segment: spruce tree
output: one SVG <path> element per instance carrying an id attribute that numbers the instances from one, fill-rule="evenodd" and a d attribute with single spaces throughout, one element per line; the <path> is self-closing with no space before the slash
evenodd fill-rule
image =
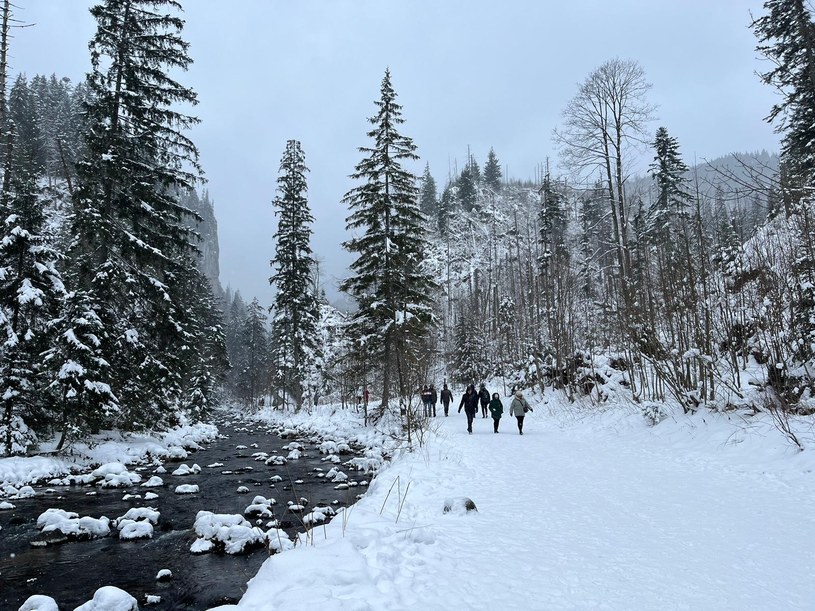
<path id="1" fill-rule="evenodd" d="M 677 140 L 669 135 L 666 128 L 660 126 L 656 133 L 654 142 L 655 158 L 649 169 L 657 187 L 657 196 L 648 212 L 645 233 L 657 242 L 667 239 L 669 235 L 669 225 L 687 217 L 692 197 L 689 192 L 686 174 L 689 170 L 681 157 Z"/>
<path id="2" fill-rule="evenodd" d="M 438 207 L 436 215 L 436 221 L 438 232 L 443 235 L 447 233 L 451 221 L 453 217 L 456 202 L 453 184 L 448 182 L 444 189 L 441 197 L 438 202 Z"/>
<path id="3" fill-rule="evenodd" d="M 485 166 L 484 165 L 483 177 L 485 185 L 495 193 L 501 192 L 501 183 L 502 173 L 497 156 L 492 148 L 490 148 Z"/>
<path id="4" fill-rule="evenodd" d="M 307 378 L 317 359 L 319 353 L 317 330 L 319 312 L 312 275 L 312 270 L 315 263 L 310 245 L 311 225 L 314 220 L 308 207 L 305 157 L 299 141 L 289 140 L 280 164 L 280 175 L 278 179 L 278 195 L 273 202 L 278 219 L 276 254 L 271 263 L 275 271 L 269 282 L 276 287 L 271 334 L 271 349 L 274 384 L 294 399 L 297 410 L 302 408 Z"/>
<path id="5" fill-rule="evenodd" d="M 104 329 L 101 351 L 109 365 L 108 381 L 122 408 L 120 427 L 165 426 L 174 419 L 174 412 L 182 403 L 186 354 L 192 349 L 188 313 L 193 310 L 184 277 L 196 273 L 189 218 L 193 213 L 179 202 L 178 194 L 192 188 L 200 175 L 197 147 L 182 132 L 198 120 L 181 112 L 183 104 L 196 104 L 196 94 L 170 76 L 189 67 L 188 44 L 180 36 L 184 21 L 176 14 L 182 9 L 175 0 L 106 0 L 90 10 L 99 25 L 90 45 L 92 65 L 87 108 L 86 156 L 78 168 L 78 187 L 74 194 L 75 211 L 71 225 L 73 237 L 69 278 L 73 290 L 85 292 Z"/>
<path id="6" fill-rule="evenodd" d="M 342 281 L 341 288 L 355 298 L 358 308 L 351 324 L 352 334 L 360 350 L 365 351 L 371 362 L 380 364 L 382 379 L 381 406 L 388 405 L 397 376 L 400 382 L 400 396 L 410 393 L 404 382 L 404 369 L 421 358 L 422 345 L 434 323 L 431 294 L 436 286 L 422 266 L 425 243 L 422 231 L 423 217 L 419 208 L 415 176 L 402 167 L 402 163 L 418 159 L 411 139 L 399 133 L 398 128 L 404 121 L 391 81 L 390 72 L 386 70 L 381 86 L 376 115 L 369 119 L 374 128 L 367 134 L 373 141 L 372 146 L 358 149 L 366 156 L 357 165 L 351 178 L 362 183 L 347 193 L 343 199 L 352 211 L 345 221 L 353 236 L 343 246 L 358 257 L 350 265 L 354 275 Z"/>
<path id="7" fill-rule="evenodd" d="M 461 207 L 466 211 L 471 212 L 478 210 L 478 197 L 477 180 L 474 174 L 472 165 L 468 163 L 462 171 L 457 181 L 457 194 Z"/>
<path id="8" fill-rule="evenodd" d="M 263 308 L 255 297 L 247 308 L 247 314 L 240 331 L 240 339 L 244 347 L 242 362 L 238 362 L 237 388 L 239 397 L 247 404 L 252 405 L 264 394 L 268 387 L 270 368 L 275 363 L 270 363 L 269 336 L 267 329 L 267 316 Z"/>
<path id="9" fill-rule="evenodd" d="M 781 145 L 782 159 L 792 166 L 792 172 L 799 178 L 802 187 L 815 188 L 815 25 L 812 18 L 812 8 L 806 0 L 768 0 L 763 4 L 766 14 L 754 20 L 751 24 L 759 42 L 756 49 L 771 61 L 772 69 L 759 75 L 763 81 L 780 91 L 782 95 L 781 101 L 773 106 L 767 119 L 771 122 L 778 121 L 777 131 L 784 134 Z"/>
<path id="10" fill-rule="evenodd" d="M 437 190 L 436 183 L 430 172 L 429 164 L 426 164 L 424 172 L 420 180 L 421 184 L 420 193 L 420 206 L 421 210 L 426 216 L 431 217 L 435 215 L 438 209 Z"/>
<path id="11" fill-rule="evenodd" d="M 23 421 L 46 406 L 42 385 L 44 369 L 41 354 L 53 340 L 48 324 L 57 316 L 65 291 L 57 265 L 58 255 L 50 244 L 51 238 L 45 232 L 44 196 L 38 183 L 44 168 L 38 153 L 40 143 L 31 105 L 31 97 L 23 79 L 18 79 L 13 88 L 10 107 L 3 191 L 0 195 L 0 398 L 0 447 L 6 455 L 25 450 L 27 425 Z"/>

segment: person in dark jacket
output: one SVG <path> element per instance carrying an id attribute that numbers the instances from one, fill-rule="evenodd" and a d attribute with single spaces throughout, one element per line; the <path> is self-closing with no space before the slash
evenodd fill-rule
<path id="1" fill-rule="evenodd" d="M 421 391 L 421 398 L 423 406 L 424 417 L 430 417 L 430 404 L 432 395 L 428 386 L 424 385 Z"/>
<path id="2" fill-rule="evenodd" d="M 430 386 L 431 399 L 432 413 L 432 417 L 436 417 L 436 407 L 438 400 L 438 395 L 434 385 L 432 383 Z"/>
<path id="3" fill-rule="evenodd" d="M 445 382 L 441 391 L 440 395 L 442 404 L 443 404 L 445 417 L 448 417 L 449 406 L 452 401 L 453 397 L 452 393 Z"/>
<path id="4" fill-rule="evenodd" d="M 480 402 L 481 410 L 482 414 L 482 418 L 487 418 L 488 405 L 490 401 L 490 393 L 486 388 L 484 383 L 481 383 L 478 395 Z"/>
<path id="5" fill-rule="evenodd" d="M 503 405 L 501 401 L 498 393 L 493 393 L 492 398 L 490 402 L 488 407 L 492 417 L 494 421 L 494 433 L 498 433 L 499 424 L 503 411 Z"/>
<path id="6" fill-rule="evenodd" d="M 458 410 L 459 414 L 463 406 L 467 417 L 468 426 L 467 429 L 469 434 L 472 434 L 472 425 L 478 409 L 479 401 L 478 393 L 476 393 L 474 385 L 469 385 L 467 388 L 465 393 L 462 397 Z"/>

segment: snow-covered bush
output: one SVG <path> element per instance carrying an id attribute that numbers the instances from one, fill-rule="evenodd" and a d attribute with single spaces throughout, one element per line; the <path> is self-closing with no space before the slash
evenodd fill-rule
<path id="1" fill-rule="evenodd" d="M 664 404 L 653 402 L 648 402 L 641 407 L 641 412 L 647 423 L 651 426 L 655 426 L 668 417 L 668 413 Z"/>
<path id="2" fill-rule="evenodd" d="M 12 456 L 25 455 L 29 447 L 36 445 L 38 440 L 36 435 L 33 430 L 29 428 L 19 416 L 13 415 L 8 423 L 4 422 L 0 423 L 0 440 L 5 440 L 10 437 L 11 442 L 10 447 L 10 452 L 6 453 L 6 443 L 0 444 L 0 456 Z"/>

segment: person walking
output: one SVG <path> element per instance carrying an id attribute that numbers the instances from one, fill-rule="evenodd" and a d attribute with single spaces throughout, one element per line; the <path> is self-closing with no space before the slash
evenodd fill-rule
<path id="1" fill-rule="evenodd" d="M 482 416 L 482 418 L 486 418 L 488 405 L 490 401 L 490 393 L 486 388 L 484 383 L 481 383 L 478 395 L 480 401 Z"/>
<path id="2" fill-rule="evenodd" d="M 431 396 L 432 396 L 429 387 L 426 385 L 424 385 L 421 394 L 421 399 L 423 404 L 424 412 L 424 417 L 429 417 Z"/>
<path id="3" fill-rule="evenodd" d="M 440 394 L 442 403 L 444 408 L 444 414 L 446 418 L 448 416 L 449 406 L 453 399 L 453 394 L 449 389 L 447 384 L 445 383 L 442 390 Z"/>
<path id="4" fill-rule="evenodd" d="M 436 417 L 436 407 L 438 400 L 438 394 L 433 383 L 430 386 L 431 399 L 432 413 L 432 417 Z"/>
<path id="5" fill-rule="evenodd" d="M 534 411 L 532 409 L 520 390 L 517 390 L 511 403 L 510 408 L 510 415 L 516 417 L 518 425 L 519 434 L 523 436 L 523 423 L 526 412 Z"/>
<path id="6" fill-rule="evenodd" d="M 494 422 L 494 433 L 498 433 L 500 419 L 502 415 L 503 411 L 503 405 L 501 401 L 498 393 L 493 393 L 492 398 L 490 402 L 488 407 Z"/>
<path id="7" fill-rule="evenodd" d="M 473 384 L 467 386 L 466 391 L 462 397 L 458 410 L 459 414 L 463 406 L 467 417 L 467 429 L 469 434 L 472 434 L 472 425 L 478 409 L 479 399 L 478 395 Z"/>

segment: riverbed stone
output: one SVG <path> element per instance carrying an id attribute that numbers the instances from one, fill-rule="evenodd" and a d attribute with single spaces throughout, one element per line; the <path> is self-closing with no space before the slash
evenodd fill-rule
<path id="1" fill-rule="evenodd" d="M 461 496 L 463 497 L 454 497 L 445 499 L 443 513 L 448 513 L 465 514 L 472 511 L 477 511 L 477 508 L 474 502 L 470 498 Z"/>

